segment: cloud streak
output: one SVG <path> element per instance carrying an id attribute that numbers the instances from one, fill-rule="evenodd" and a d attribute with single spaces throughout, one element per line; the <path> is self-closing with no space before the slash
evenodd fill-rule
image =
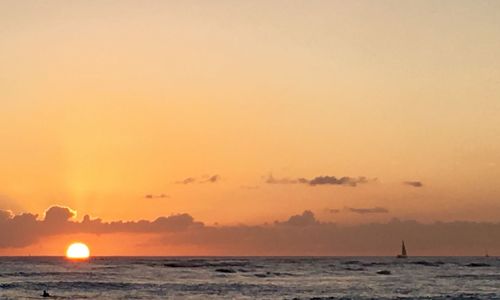
<path id="1" fill-rule="evenodd" d="M 390 211 L 387 209 L 382 207 L 364 208 L 358 208 L 346 207 L 345 209 L 350 212 L 360 214 L 374 214 L 383 213 L 387 213 Z"/>
<path id="2" fill-rule="evenodd" d="M 318 176 L 311 179 L 303 178 L 276 178 L 272 175 L 269 175 L 265 180 L 266 183 L 271 184 L 306 184 L 311 186 L 328 185 L 335 185 L 356 187 L 357 185 L 372 182 L 377 180 L 375 179 L 368 179 L 364 176 L 354 177 L 342 176 L 344 177 L 328 176 Z"/>
<path id="3" fill-rule="evenodd" d="M 304 178 L 293 179 L 287 178 L 276 178 L 272 175 L 270 175 L 266 178 L 265 183 L 270 184 L 296 184 L 300 183 L 307 184 L 308 182 L 308 180 Z"/>

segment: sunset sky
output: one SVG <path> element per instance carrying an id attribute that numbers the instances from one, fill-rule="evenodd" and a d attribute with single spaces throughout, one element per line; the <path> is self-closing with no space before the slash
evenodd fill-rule
<path id="1" fill-rule="evenodd" d="M 87 240 L 95 254 L 106 255 L 219 255 L 303 255 L 390 255 L 397 252 L 404 230 L 390 244 L 370 249 L 354 240 L 342 246 L 325 242 L 337 226 L 348 228 L 361 241 L 379 226 L 389 241 L 391 229 L 402 222 L 425 235 L 429 227 L 449 224 L 449 236 L 460 235 L 462 226 L 497 226 L 481 236 L 482 242 L 500 236 L 500 204 L 500 1 L 30 1 L 0 0 L 0 255 L 35 254 L 60 255 L 71 240 Z M 485 246 L 500 252 L 500 241 L 488 246 L 467 240 L 462 247 L 433 235 L 422 248 L 412 245 L 423 255 L 450 253 L 460 255 L 483 254 Z M 246 234 L 250 240 L 266 243 L 275 235 L 283 236 L 274 249 L 243 244 L 226 246 Z M 306 247 L 312 241 L 299 239 L 294 248 L 283 249 L 295 238 L 310 230 L 319 248 Z M 146 223 L 131 223 L 125 228 L 108 222 L 150 220 Z M 53 218 L 46 218 L 45 211 L 55 205 Z M 103 219 L 95 226 L 81 220 Z M 13 217 L 25 213 L 26 220 Z"/>

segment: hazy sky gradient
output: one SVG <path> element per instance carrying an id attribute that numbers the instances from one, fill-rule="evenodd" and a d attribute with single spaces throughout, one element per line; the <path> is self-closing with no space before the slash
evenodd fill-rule
<path id="1" fill-rule="evenodd" d="M 174 213 L 187 213 L 208 224 L 262 224 L 311 209 L 320 221 L 353 224 L 388 221 L 395 217 L 426 222 L 463 220 L 497 222 L 500 211 L 500 1 L 70 1 L 2 1 L 0 10 L 0 209 L 42 214 L 46 208 L 57 203 L 106 220 L 150 219 Z M 321 176 L 367 178 L 369 182 L 355 185 L 266 184 L 270 177 L 286 180 L 311 179 Z M 384 208 L 387 213 L 355 214 L 349 209 Z M 177 183 L 191 177 L 193 184 Z M 217 175 L 215 182 L 206 180 Z"/>

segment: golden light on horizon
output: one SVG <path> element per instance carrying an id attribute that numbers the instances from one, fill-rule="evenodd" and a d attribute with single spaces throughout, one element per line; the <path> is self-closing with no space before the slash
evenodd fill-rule
<path id="1" fill-rule="evenodd" d="M 83 243 L 77 242 L 78 243 L 73 243 L 67 248 L 66 253 L 66 257 L 70 259 L 88 259 L 90 255 L 90 251 L 88 247 L 88 246 Z"/>

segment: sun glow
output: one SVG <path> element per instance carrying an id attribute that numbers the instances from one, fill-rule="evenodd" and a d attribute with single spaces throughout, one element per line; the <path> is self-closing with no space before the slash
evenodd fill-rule
<path id="1" fill-rule="evenodd" d="M 73 243 L 67 248 L 66 253 L 66 257 L 70 259 L 85 259 L 89 258 L 90 254 L 90 252 L 88 246 L 82 243 L 77 242 L 79 243 Z"/>

